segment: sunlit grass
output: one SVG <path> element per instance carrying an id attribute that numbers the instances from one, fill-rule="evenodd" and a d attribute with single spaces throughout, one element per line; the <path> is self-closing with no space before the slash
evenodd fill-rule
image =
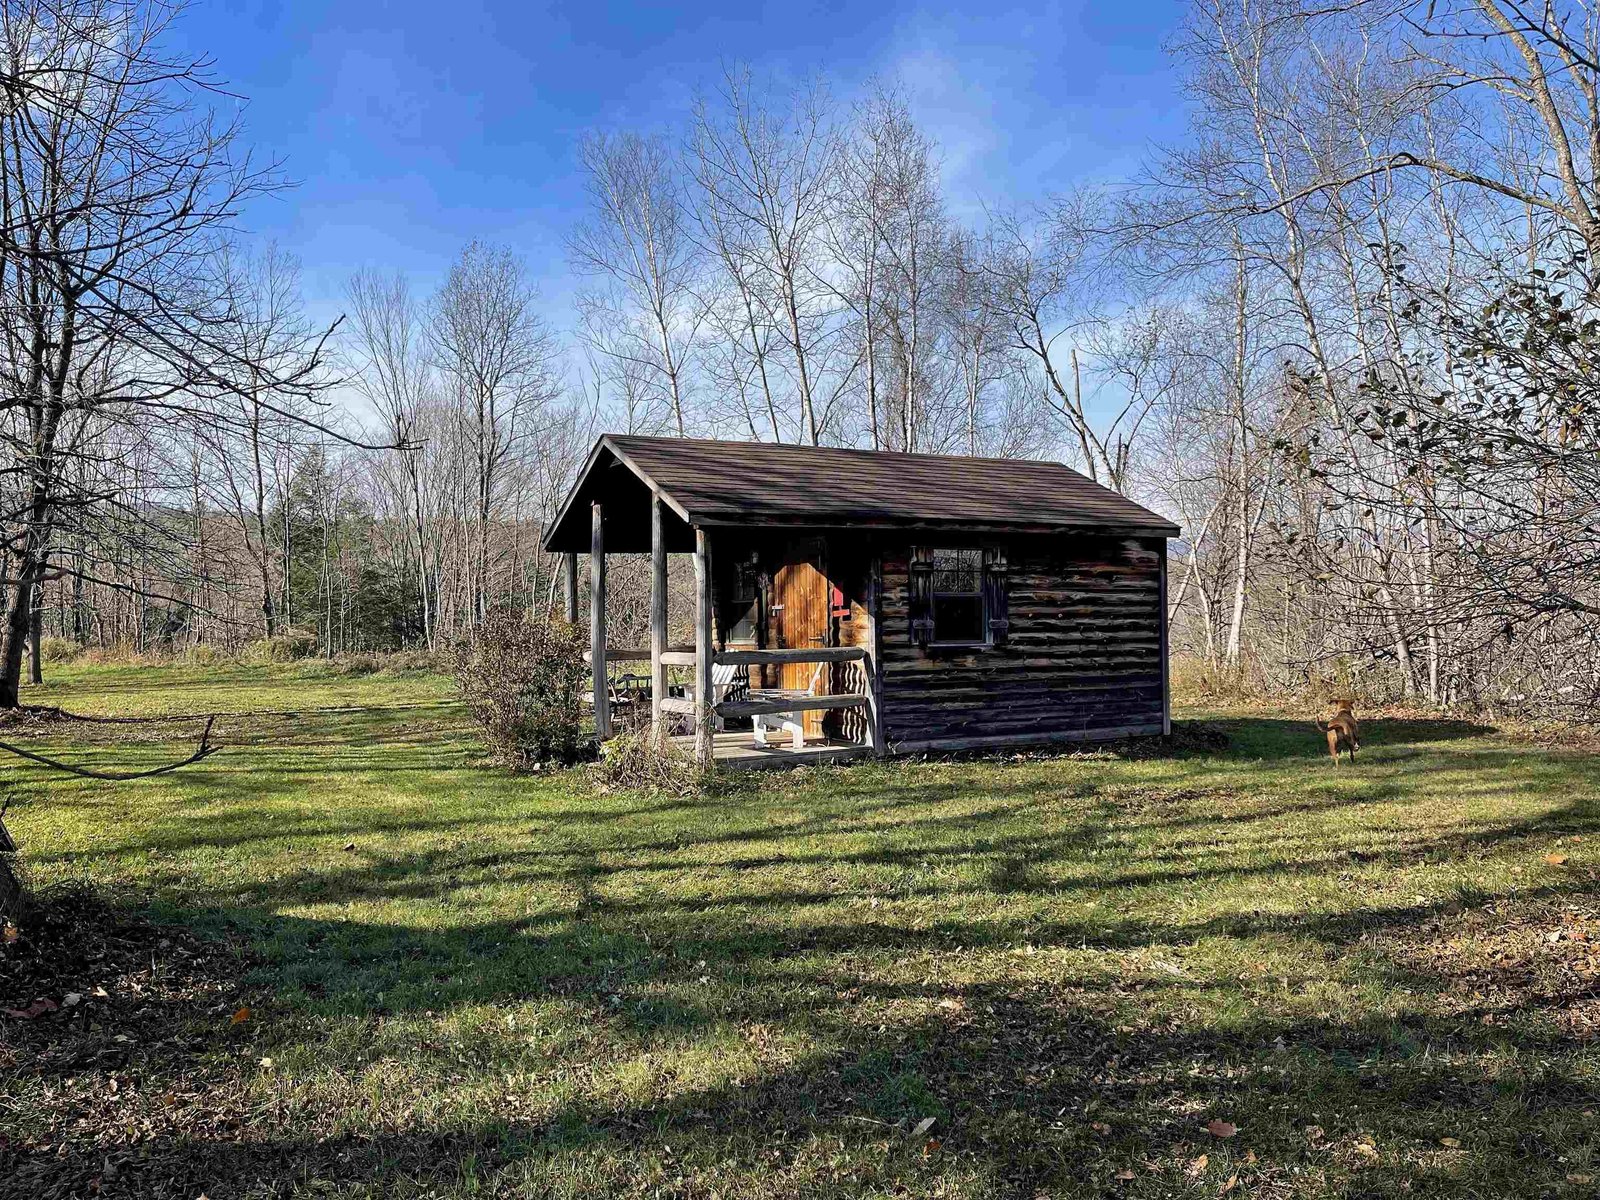
<path id="1" fill-rule="evenodd" d="M 30 698 L 89 713 L 215 713 L 223 753 L 179 774 L 111 787 L 12 764 L 10 817 L 36 883 L 84 879 L 210 936 L 239 935 L 256 958 L 238 993 L 254 1010 L 248 1056 L 231 1061 L 253 1148 L 211 1196 L 273 1177 L 314 1195 L 320 1178 L 349 1193 L 794 1195 L 1215 1195 L 1228 1184 L 1248 1195 L 1538 1195 L 1592 1191 L 1600 1081 L 1588 1040 L 1593 983 L 1547 932 L 1592 901 L 1598 765 L 1578 752 L 1530 748 L 1464 722 L 1378 723 L 1355 769 L 1329 767 L 1310 723 L 1273 713 L 1219 714 L 1234 742 L 1221 754 L 1131 760 L 1112 756 L 851 766 L 748 779 L 701 801 L 592 791 L 578 774 L 519 778 L 487 765 L 444 680 L 426 675 L 348 677 L 290 665 L 270 668 L 67 668 Z M 178 754 L 191 727 L 161 726 L 148 741 L 124 727 L 50 724 L 31 744 L 77 762 L 135 767 Z M 157 1151 L 201 1156 L 217 1149 L 189 1130 Z M 1212 1117 L 1239 1126 L 1228 1140 L 1204 1131 Z M 0 1126 L 23 1116 L 16 1099 L 0 1102 Z M 1504 928 L 1525 931 L 1505 962 Z"/>

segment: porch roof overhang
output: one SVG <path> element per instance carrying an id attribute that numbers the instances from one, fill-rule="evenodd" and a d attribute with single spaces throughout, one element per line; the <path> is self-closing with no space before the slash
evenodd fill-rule
<path id="1" fill-rule="evenodd" d="M 772 444 L 607 434 L 598 439 L 543 543 L 546 551 L 574 553 L 590 549 L 592 502 L 601 502 L 605 547 L 608 553 L 642 553 L 650 551 L 650 499 L 659 495 L 667 511 L 664 532 L 669 552 L 693 550 L 693 527 L 737 526 L 788 529 L 886 529 L 1012 533 L 1064 532 L 1169 538 L 1179 536 L 1179 526 L 1059 463 L 884 452 Z"/>

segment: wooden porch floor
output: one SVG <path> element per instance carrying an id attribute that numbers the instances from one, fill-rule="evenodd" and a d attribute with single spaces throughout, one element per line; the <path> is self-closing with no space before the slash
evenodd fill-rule
<path id="1" fill-rule="evenodd" d="M 851 742 L 832 739 L 808 739 L 804 748 L 798 751 L 791 748 L 787 737 L 774 736 L 774 744 L 763 747 L 754 743 L 752 733 L 747 730 L 717 733 L 714 737 L 714 759 L 717 767 L 730 770 L 780 768 L 844 761 L 871 755 L 870 747 Z M 689 734 L 672 739 L 691 753 L 694 749 L 694 738 Z"/>

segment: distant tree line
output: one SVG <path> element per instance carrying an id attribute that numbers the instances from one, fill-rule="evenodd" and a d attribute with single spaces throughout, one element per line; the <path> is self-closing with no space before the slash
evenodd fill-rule
<path id="1" fill-rule="evenodd" d="M 233 235 L 231 216 L 278 180 L 238 150 L 238 132 L 209 114 L 204 65 L 170 62 L 159 49 L 170 9 L 139 0 L 64 0 L 6 6 L 3 256 L 8 625 L 0 646 L 0 704 L 11 664 L 45 631 L 85 644 L 183 648 L 298 636 L 323 651 L 448 645 L 503 607 L 548 611 L 559 589 L 538 541 L 595 434 L 607 429 L 963 454 L 1059 457 L 1181 521 L 1170 587 L 1176 645 L 1219 678 L 1284 688 L 1315 682 L 1440 703 L 1591 715 L 1600 696 L 1594 252 L 1600 249 L 1600 17 L 1585 4 L 1524 7 L 1491 0 L 1300 5 L 1289 0 L 1195 0 L 1171 49 L 1189 97 L 1192 131 L 1125 183 L 1034 197 L 987 197 L 979 220 L 957 220 L 934 144 L 894 80 L 874 81 L 842 101 L 822 78 L 782 87 L 735 67 L 708 85 L 679 127 L 598 132 L 574 147 L 588 196 L 567 237 L 579 299 L 572 328 L 553 326 L 526 263 L 483 230 L 429 295 L 381 263 L 349 280 L 343 322 L 330 331 L 306 320 L 294 260 Z M 621 629 L 643 622 L 643 572 L 621 563 L 613 593 Z"/>

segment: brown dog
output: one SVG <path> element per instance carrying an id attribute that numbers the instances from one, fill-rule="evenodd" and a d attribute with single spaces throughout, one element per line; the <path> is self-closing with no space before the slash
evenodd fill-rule
<path id="1" fill-rule="evenodd" d="M 1318 729 L 1325 734 L 1329 753 L 1335 765 L 1339 764 L 1339 753 L 1341 749 L 1346 750 L 1352 763 L 1359 745 L 1359 724 L 1353 713 L 1353 700 L 1342 699 L 1335 702 L 1336 712 L 1326 724 L 1320 720 L 1316 722 Z"/>

